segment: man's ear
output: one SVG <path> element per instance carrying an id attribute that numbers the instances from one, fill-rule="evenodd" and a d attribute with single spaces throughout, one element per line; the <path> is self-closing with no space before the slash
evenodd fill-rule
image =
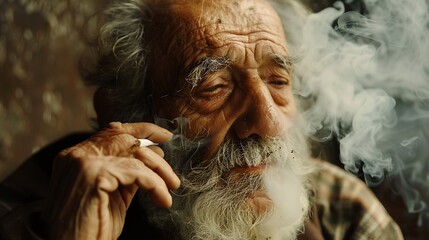
<path id="1" fill-rule="evenodd" d="M 114 121 L 113 116 L 113 107 L 111 102 L 109 98 L 109 93 L 107 89 L 102 88 L 98 88 L 95 93 L 93 99 L 93 106 L 97 116 L 96 121 L 97 119 L 98 126 L 100 129 L 105 127 L 106 125 L 112 121 Z"/>

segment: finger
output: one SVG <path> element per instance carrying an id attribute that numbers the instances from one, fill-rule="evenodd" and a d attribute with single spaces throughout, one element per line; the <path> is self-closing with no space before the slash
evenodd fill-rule
<path id="1" fill-rule="evenodd" d="M 152 200 L 155 204 L 157 207 L 164 208 L 169 208 L 171 207 L 173 202 L 172 197 L 169 191 L 168 190 L 166 191 L 167 187 L 166 189 L 165 183 L 163 188 L 159 185 L 156 186 L 152 189 L 147 189 L 150 191 L 150 195 Z"/>
<path id="2" fill-rule="evenodd" d="M 177 189 L 180 185 L 180 181 L 178 177 L 174 172 L 170 165 L 161 157 L 155 152 L 148 148 L 141 148 L 134 151 L 134 156 L 139 159 L 148 167 L 155 172 L 166 182 L 167 186 L 171 189 Z"/>
<path id="3" fill-rule="evenodd" d="M 127 123 L 113 122 L 108 125 L 107 129 L 114 132 L 118 133 L 122 133 L 129 134 L 137 138 L 147 138 L 157 143 L 163 143 L 168 141 L 172 139 L 173 134 L 167 130 L 163 128 L 152 123 L 143 122 L 135 123 Z"/>
<path id="4" fill-rule="evenodd" d="M 133 184 L 125 186 L 120 186 L 119 189 L 119 191 L 123 200 L 124 200 L 126 206 L 128 207 L 130 204 L 134 196 L 137 191 L 138 187 L 136 184 Z"/>
<path id="5" fill-rule="evenodd" d="M 171 207 L 172 203 L 172 197 L 169 191 L 165 182 L 154 172 L 148 168 L 147 168 L 146 175 L 139 175 L 136 182 L 139 187 L 148 191 L 153 201 L 158 207 L 167 208 Z"/>
<path id="6" fill-rule="evenodd" d="M 108 192 L 114 192 L 121 186 L 127 186 L 132 184 L 136 184 L 143 189 L 148 191 L 156 205 L 160 207 L 170 207 L 172 203 L 172 198 L 165 182 L 160 176 L 144 165 L 140 160 L 132 158 L 116 158 L 106 163 L 102 176 L 99 187 Z M 101 185 L 102 182 L 105 185 Z"/>
<path id="7" fill-rule="evenodd" d="M 148 146 L 148 148 L 155 152 L 157 154 L 162 158 L 164 158 L 165 155 L 163 150 L 158 146 Z"/>

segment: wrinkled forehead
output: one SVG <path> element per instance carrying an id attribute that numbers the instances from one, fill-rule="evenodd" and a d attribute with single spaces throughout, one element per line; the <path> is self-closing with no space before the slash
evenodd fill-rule
<path id="1" fill-rule="evenodd" d="M 258 36 L 257 32 L 263 33 L 267 31 L 278 35 L 276 41 L 279 43 L 285 43 L 285 39 L 280 19 L 269 3 L 265 0 L 182 0 L 170 2 L 164 9 L 163 20 L 158 26 L 162 28 L 163 35 L 160 39 L 164 42 L 164 51 L 169 52 L 174 52 L 181 60 L 190 61 L 195 50 L 210 49 L 220 48 L 226 39 L 222 39 L 220 36 L 224 37 L 223 33 L 228 33 L 250 37 Z M 247 40 L 252 43 L 252 38 Z"/>
<path id="2" fill-rule="evenodd" d="M 155 13 L 152 34 L 153 49 L 151 50 L 153 54 L 152 69 L 153 73 L 152 80 L 156 82 L 155 94 L 161 96 L 166 91 L 171 91 L 181 87 L 183 80 L 192 68 L 194 64 L 205 57 L 221 57 L 228 43 L 235 42 L 242 44 L 253 43 L 262 40 L 273 44 L 284 53 L 287 52 L 286 43 L 280 19 L 269 3 L 265 0 L 176 0 L 172 1 L 166 0 L 160 0 L 157 11 Z"/>
<path id="3" fill-rule="evenodd" d="M 276 13 L 269 3 L 265 0 L 188 0 L 184 1 L 174 1 L 169 8 L 171 15 L 169 16 L 178 17 L 195 27 L 199 28 L 214 24 L 219 27 L 212 31 L 227 30 L 232 27 L 242 27 L 244 31 L 246 27 L 255 27 L 259 25 L 273 25 L 273 27 L 280 27 L 280 21 Z"/>

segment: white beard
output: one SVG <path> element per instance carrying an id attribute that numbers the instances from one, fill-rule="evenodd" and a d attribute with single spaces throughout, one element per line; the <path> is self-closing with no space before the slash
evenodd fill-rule
<path id="1" fill-rule="evenodd" d="M 180 139 L 181 146 L 168 147 L 166 151 L 167 159 L 174 159 L 177 165 L 172 167 L 182 176 L 182 187 L 173 197 L 173 207 L 168 211 L 154 211 L 150 217 L 152 221 L 163 229 L 172 229 L 172 224 L 179 229 L 181 239 L 240 240 L 258 239 L 282 240 L 295 239 L 298 233 L 302 231 L 304 222 L 307 217 L 309 208 L 309 193 L 313 190 L 310 185 L 309 176 L 312 170 L 308 161 L 309 157 L 305 139 L 298 130 L 291 129 L 286 140 L 275 139 L 263 140 L 248 139 L 238 146 L 229 139 L 224 142 L 214 157 L 201 161 L 196 164 L 186 159 L 192 158 L 189 154 L 183 155 L 184 149 L 195 148 L 194 143 Z M 263 190 L 273 202 L 266 211 L 256 211 L 248 206 L 250 197 L 259 190 Z M 268 165 L 262 174 L 241 174 L 230 177 L 224 175 L 233 168 L 239 166 L 256 166 L 261 164 L 264 159 Z"/>

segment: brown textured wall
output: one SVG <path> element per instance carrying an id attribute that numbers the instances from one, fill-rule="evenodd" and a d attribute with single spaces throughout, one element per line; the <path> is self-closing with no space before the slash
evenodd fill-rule
<path id="1" fill-rule="evenodd" d="M 90 118 L 95 116 L 92 109 L 92 90 L 85 86 L 80 79 L 77 66 L 80 58 L 87 49 L 86 40 L 90 34 L 96 32 L 98 23 L 94 13 L 99 12 L 107 0 L 78 1 L 70 0 L 0 0 L 0 181 L 33 152 L 53 140 L 71 132 L 90 129 Z"/>

